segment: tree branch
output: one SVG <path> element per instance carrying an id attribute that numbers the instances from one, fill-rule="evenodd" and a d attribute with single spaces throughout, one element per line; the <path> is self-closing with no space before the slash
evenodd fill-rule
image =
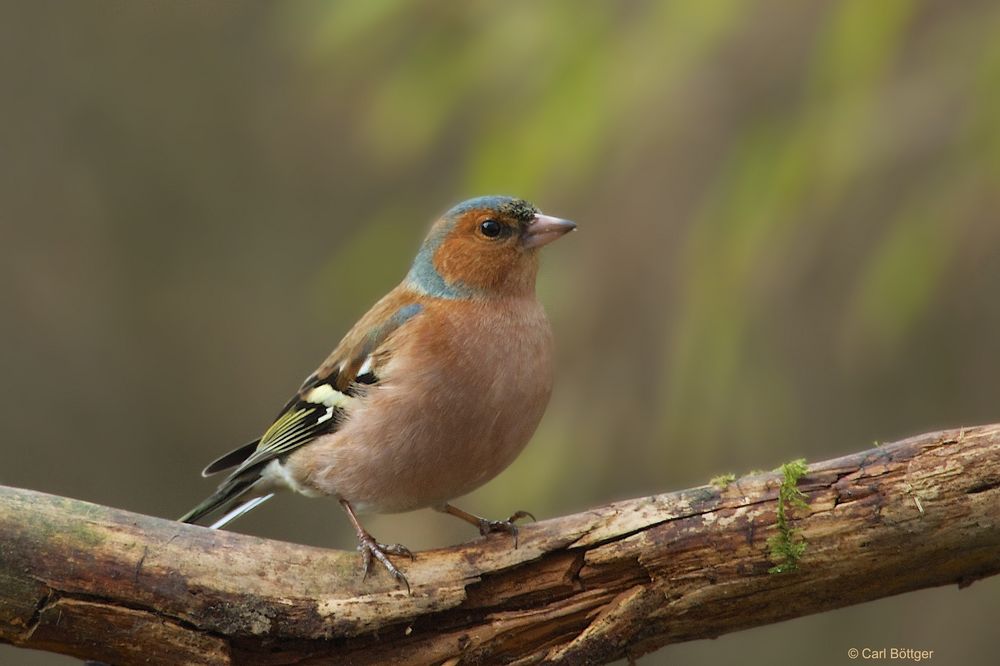
<path id="1" fill-rule="evenodd" d="M 410 597 L 381 572 L 366 581 L 361 579 L 357 554 L 289 544 L 188 525 L 25 490 L 0 488 L 0 641 L 120 664 L 342 664 L 599 663 L 647 652 L 669 643 L 704 638 L 931 586 L 958 583 L 960 587 L 1000 571 L 1000 424 L 923 435 L 810 466 L 799 484 L 809 508 L 786 507 L 793 537 L 807 543 L 796 570 L 773 575 L 768 538 L 774 536 L 780 474 L 746 476 L 721 489 L 710 486 L 622 502 L 524 527 L 516 551 L 507 536 L 497 535 L 462 546 L 416 554 L 415 562 L 402 561 L 414 592 Z"/>

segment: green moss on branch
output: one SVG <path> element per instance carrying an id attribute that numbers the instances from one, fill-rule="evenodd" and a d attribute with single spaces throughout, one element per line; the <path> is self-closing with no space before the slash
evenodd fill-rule
<path id="1" fill-rule="evenodd" d="M 773 574 L 784 573 L 796 570 L 800 559 L 806 550 L 806 542 L 802 539 L 800 531 L 791 527 L 788 513 L 793 508 L 808 509 L 804 494 L 797 487 L 798 482 L 807 472 L 806 459 L 797 459 L 784 464 L 779 469 L 784 477 L 779 488 L 776 526 L 778 533 L 769 538 L 770 558 L 774 565 L 768 571 Z"/>

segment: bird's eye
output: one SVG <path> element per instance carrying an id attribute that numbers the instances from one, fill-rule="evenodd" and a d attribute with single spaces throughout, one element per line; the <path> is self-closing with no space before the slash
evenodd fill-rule
<path id="1" fill-rule="evenodd" d="M 492 219 L 488 219 L 480 223 L 479 227 L 482 234 L 489 238 L 495 238 L 499 236 L 503 229 L 502 225 L 497 221 Z"/>

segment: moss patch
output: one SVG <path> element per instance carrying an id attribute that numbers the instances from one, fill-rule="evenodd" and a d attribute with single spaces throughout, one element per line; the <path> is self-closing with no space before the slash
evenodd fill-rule
<path id="1" fill-rule="evenodd" d="M 797 483 L 806 474 L 807 468 L 805 459 L 797 459 L 784 464 L 779 469 L 784 476 L 779 489 L 776 526 L 778 533 L 768 539 L 771 561 L 775 564 L 768 571 L 773 574 L 790 572 L 796 570 L 799 560 L 806 550 L 806 544 L 798 530 L 790 527 L 788 513 L 793 508 L 808 508 L 804 495 L 797 487 Z"/>
<path id="2" fill-rule="evenodd" d="M 721 475 L 715 477 L 710 480 L 710 484 L 718 488 L 719 490 L 723 490 L 736 480 L 736 476 L 732 473 L 729 473 Z"/>

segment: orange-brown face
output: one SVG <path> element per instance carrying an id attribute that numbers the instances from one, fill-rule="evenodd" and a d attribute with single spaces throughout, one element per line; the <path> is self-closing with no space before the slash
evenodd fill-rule
<path id="1" fill-rule="evenodd" d="M 514 295 L 533 293 L 537 270 L 537 249 L 574 228 L 574 223 L 543 215 L 532 205 L 522 200 L 506 197 L 480 197 L 460 204 L 447 213 L 434 225 L 411 270 L 410 280 L 427 293 L 451 298 L 475 294 Z"/>

